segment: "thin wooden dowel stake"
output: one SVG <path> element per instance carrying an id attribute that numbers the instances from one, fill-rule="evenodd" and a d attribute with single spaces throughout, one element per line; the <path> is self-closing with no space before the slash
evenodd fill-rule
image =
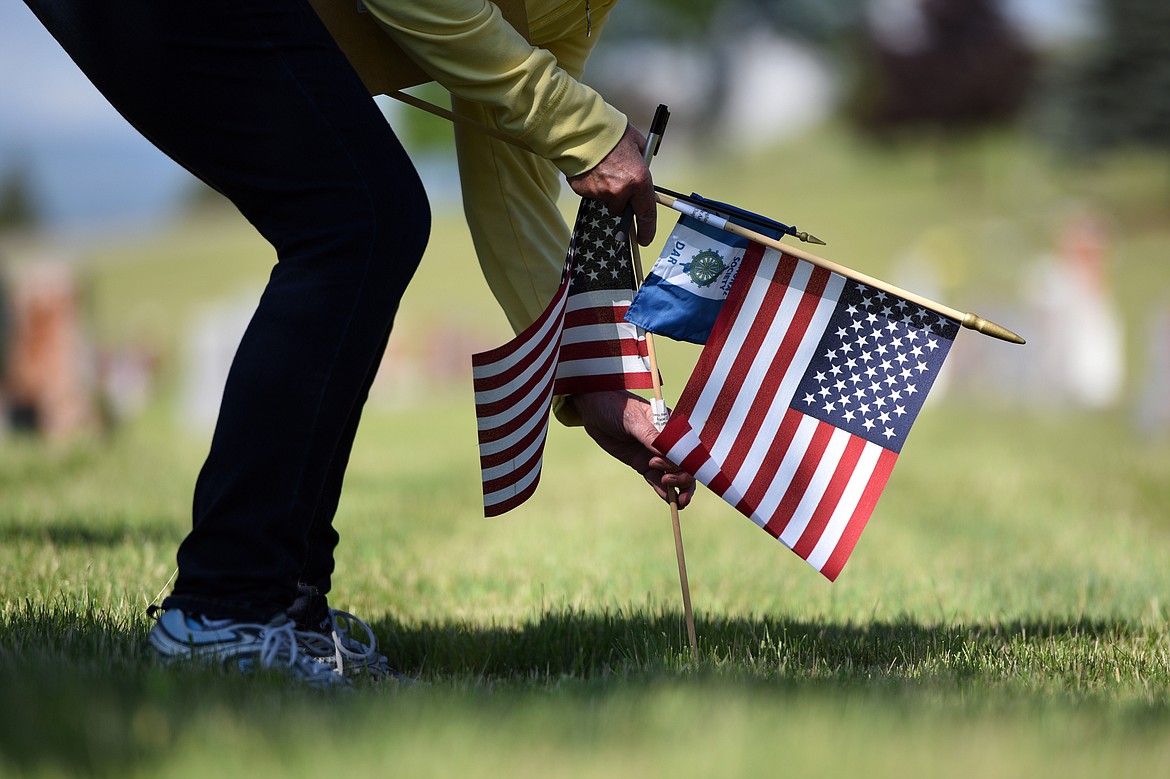
<path id="1" fill-rule="evenodd" d="M 385 93 L 385 95 L 405 104 L 456 124 L 471 128 L 527 152 L 534 153 L 528 145 L 498 129 L 434 104 L 410 94 L 399 90 Z"/>
<path id="2" fill-rule="evenodd" d="M 693 616 L 681 529 L 677 494 L 676 492 L 669 502 L 671 512 L 672 522 L 683 603 L 689 642 L 693 659 L 697 661 L 699 657 L 698 651 L 696 630 Z"/>
<path id="3" fill-rule="evenodd" d="M 672 488 L 668 488 L 669 501 L 685 618 L 692 658 L 698 660 L 697 636 L 694 622 L 681 528 L 677 492 Z M 650 332 L 644 331 L 652 379 L 656 416 L 659 409 L 665 410 L 653 336 Z M 631 230 L 630 244 L 637 286 L 641 288 L 644 278 L 637 241 L 633 239 Z"/>

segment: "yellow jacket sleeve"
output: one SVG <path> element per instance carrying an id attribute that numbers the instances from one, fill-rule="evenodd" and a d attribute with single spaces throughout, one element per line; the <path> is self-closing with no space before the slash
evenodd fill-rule
<path id="1" fill-rule="evenodd" d="M 486 106 L 499 128 L 528 145 L 536 154 L 551 161 L 567 176 L 582 174 L 595 166 L 616 146 L 627 126 L 626 116 L 608 104 L 593 90 L 559 68 L 555 57 L 548 51 L 531 45 L 506 21 L 496 6 L 485 0 L 366 0 L 366 5 L 398 45 L 428 73 L 453 94 Z"/>

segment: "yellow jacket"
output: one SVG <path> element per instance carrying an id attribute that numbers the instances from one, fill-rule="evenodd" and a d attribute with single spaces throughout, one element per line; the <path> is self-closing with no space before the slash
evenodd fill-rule
<path id="1" fill-rule="evenodd" d="M 427 72 L 454 95 L 485 106 L 499 128 L 528 145 L 538 155 L 552 162 L 565 176 L 575 176 L 595 167 L 619 141 L 628 123 L 625 116 L 602 99 L 598 93 L 563 71 L 552 53 L 529 43 L 506 21 L 496 6 L 485 0 L 365 0 L 365 4 L 399 46 Z M 583 3 L 552 0 L 529 1 L 529 18 L 534 31 L 542 23 L 542 15 L 583 11 Z"/>

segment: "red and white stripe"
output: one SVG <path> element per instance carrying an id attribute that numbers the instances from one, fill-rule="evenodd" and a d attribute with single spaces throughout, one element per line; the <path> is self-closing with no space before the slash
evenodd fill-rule
<path id="1" fill-rule="evenodd" d="M 678 405 L 655 446 L 829 578 L 835 580 L 857 541 L 896 462 L 897 454 L 790 408 L 794 395 L 833 312 L 846 279 L 775 250 L 753 245 L 747 252 L 730 295 Z"/>
<path id="2" fill-rule="evenodd" d="M 629 306 L 631 290 L 599 290 L 588 292 L 571 292 L 566 305 L 564 328 L 557 368 L 555 393 L 559 395 L 622 389 L 651 389 L 653 384 L 649 368 L 647 347 L 644 334 L 634 325 L 623 320 Z"/>
<path id="3" fill-rule="evenodd" d="M 510 342 L 494 350 L 473 355 L 472 360 L 485 515 L 496 516 L 518 506 L 533 494 L 539 481 L 565 313 L 568 284 L 567 275 L 550 304 L 537 321 Z"/>

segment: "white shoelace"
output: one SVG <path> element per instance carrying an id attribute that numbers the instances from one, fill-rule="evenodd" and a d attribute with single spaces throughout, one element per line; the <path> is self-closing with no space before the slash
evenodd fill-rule
<path id="1" fill-rule="evenodd" d="M 330 622 L 338 673 L 343 673 L 346 659 L 353 661 L 366 663 L 376 659 L 376 639 L 371 628 L 363 620 L 348 612 L 330 609 Z M 364 642 L 350 635 L 352 629 L 356 624 L 365 632 L 368 641 Z"/>
<path id="2" fill-rule="evenodd" d="M 259 625 L 262 639 L 259 655 L 260 666 L 267 669 L 275 668 L 279 662 L 288 668 L 297 668 L 311 678 L 332 673 L 329 669 L 322 667 L 302 652 L 297 640 L 295 624 L 291 619 L 279 625 Z M 204 620 L 204 625 L 213 626 L 211 620 Z M 231 620 L 215 621 L 231 625 Z"/>
<path id="3" fill-rule="evenodd" d="M 308 648 L 316 655 L 322 657 L 332 654 L 337 673 L 344 674 L 346 662 L 366 664 L 376 663 L 379 657 L 376 652 L 377 642 L 372 630 L 364 621 L 350 613 L 328 608 L 330 633 L 326 635 L 315 631 L 296 631 L 295 635 L 300 644 Z M 355 627 L 360 627 L 365 634 L 367 640 L 363 642 L 351 634 Z"/>
<path id="4" fill-rule="evenodd" d="M 282 653 L 288 656 L 287 667 L 294 667 L 301 656 L 294 630 L 294 623 L 290 620 L 277 627 L 266 626 L 262 632 L 262 642 L 260 654 L 261 665 L 265 668 L 271 668 L 281 657 Z"/>

